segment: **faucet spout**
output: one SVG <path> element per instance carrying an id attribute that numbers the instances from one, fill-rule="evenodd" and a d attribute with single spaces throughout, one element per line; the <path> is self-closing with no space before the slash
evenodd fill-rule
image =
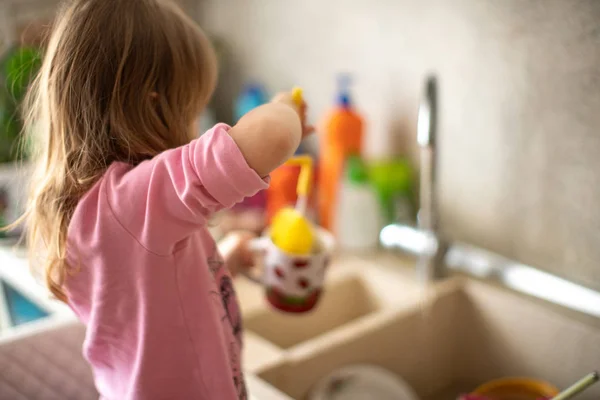
<path id="1" fill-rule="evenodd" d="M 444 273 L 443 262 L 447 247 L 440 239 L 437 200 L 436 172 L 437 168 L 437 141 L 438 89 L 437 80 L 433 75 L 426 79 L 424 94 L 419 109 L 417 128 L 417 139 L 420 149 L 420 199 L 417 217 L 417 228 L 405 226 L 397 223 L 384 227 L 380 234 L 380 244 L 385 248 L 399 249 L 417 256 L 416 266 L 418 279 L 425 283 L 437 280 L 443 277 Z"/>
<path id="2" fill-rule="evenodd" d="M 438 223 L 437 215 L 436 198 L 437 136 L 437 80 L 432 76 L 426 80 L 424 95 L 420 104 L 417 125 L 417 139 L 420 149 L 420 204 L 417 221 L 419 229 L 426 231 L 436 231 Z"/>

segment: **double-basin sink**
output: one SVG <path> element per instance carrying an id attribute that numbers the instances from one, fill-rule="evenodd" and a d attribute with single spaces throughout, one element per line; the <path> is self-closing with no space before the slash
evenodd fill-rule
<path id="1" fill-rule="evenodd" d="M 336 258 L 330 268 L 323 297 L 316 309 L 304 315 L 288 314 L 271 309 L 264 300 L 261 287 L 240 277 L 236 284 L 244 318 L 246 332 L 244 362 L 245 369 L 293 399 L 305 399 L 318 381 L 336 369 L 353 364 L 370 364 L 382 367 L 400 377 L 413 388 L 422 400 L 452 400 L 486 382 L 500 377 L 529 377 L 545 380 L 562 389 L 600 365 L 600 321 L 510 291 L 486 282 L 459 276 L 451 277 L 424 288 L 414 281 L 414 262 L 389 254 L 376 253 L 367 255 L 347 255 Z M 580 396 L 580 400 L 600 399 L 600 388 L 596 386 Z"/>

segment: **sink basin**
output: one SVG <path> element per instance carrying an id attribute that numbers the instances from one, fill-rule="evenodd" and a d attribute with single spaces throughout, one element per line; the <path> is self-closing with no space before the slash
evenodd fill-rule
<path id="1" fill-rule="evenodd" d="M 320 378 L 343 366 L 359 363 L 369 363 L 381 366 L 400 376 L 413 387 L 423 400 L 450 400 L 492 379 L 510 376 L 538 377 L 564 388 L 585 374 L 600 367 L 600 326 L 568 315 L 563 311 L 485 283 L 459 278 L 451 278 L 423 292 L 417 289 L 404 278 L 396 277 L 397 288 L 412 286 L 412 290 L 399 290 L 405 294 L 397 303 L 378 300 L 375 286 L 370 286 L 368 279 L 372 274 L 363 270 L 361 276 L 338 281 L 331 285 L 331 297 L 321 310 L 303 320 L 269 312 L 248 319 L 247 328 L 282 349 L 280 360 L 253 371 L 261 378 L 295 399 L 305 399 L 312 387 Z M 600 399 L 600 384 L 580 396 L 578 400 Z M 394 284 L 388 276 L 387 285 Z"/>
<path id="2" fill-rule="evenodd" d="M 256 298 L 262 299 L 265 295 L 259 291 L 250 293 L 248 288 L 238 290 L 244 318 L 245 329 L 250 335 L 260 337 L 279 349 L 287 350 L 301 344 L 327 335 L 373 317 L 383 310 L 400 306 L 408 298 L 413 298 L 418 291 L 412 283 L 406 280 L 399 280 L 395 273 L 389 271 L 365 269 L 365 263 L 346 261 L 343 268 L 336 269 L 335 263 L 332 265 L 321 300 L 315 309 L 305 314 L 291 314 L 279 311 L 268 306 L 264 300 L 257 302 Z"/>
<path id="3" fill-rule="evenodd" d="M 245 323 L 246 329 L 260 336 L 281 348 L 286 349 L 356 320 L 360 318 L 375 312 L 379 309 L 379 304 L 374 294 L 363 280 L 358 275 L 334 283 L 327 288 L 323 295 L 321 302 L 313 312 L 297 315 L 280 312 L 272 309 L 268 309 L 247 319 Z"/>

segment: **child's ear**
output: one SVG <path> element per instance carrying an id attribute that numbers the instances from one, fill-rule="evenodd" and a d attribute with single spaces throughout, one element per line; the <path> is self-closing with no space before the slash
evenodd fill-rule
<path id="1" fill-rule="evenodd" d="M 159 96 L 157 92 L 154 91 L 150 93 L 150 97 L 153 101 L 154 100 L 158 99 Z"/>

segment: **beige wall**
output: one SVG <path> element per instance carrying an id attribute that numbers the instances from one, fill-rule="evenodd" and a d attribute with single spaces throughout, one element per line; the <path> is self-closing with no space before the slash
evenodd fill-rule
<path id="1" fill-rule="evenodd" d="M 50 21 L 54 16 L 58 7 L 62 2 L 62 0 L 0 0 L 0 52 L 6 45 L 10 45 L 14 41 L 19 39 L 19 31 L 23 28 L 27 28 L 30 21 L 42 19 Z M 175 0 L 183 6 L 185 10 L 193 14 L 196 10 L 198 3 L 194 0 Z"/>
<path id="2" fill-rule="evenodd" d="M 228 117 L 231 97 L 247 78 L 261 78 L 273 91 L 299 84 L 305 87 L 312 109 L 311 116 L 316 120 L 331 104 L 337 71 L 350 71 L 356 77 L 355 99 L 368 120 L 367 154 L 372 157 L 388 156 L 396 150 L 402 134 L 414 144 L 416 110 L 425 71 L 435 71 L 441 79 L 441 201 L 444 229 L 451 237 L 466 240 L 600 289 L 600 176 L 600 48 L 600 1 L 592 0 L 248 0 L 184 0 L 191 12 L 195 12 L 205 28 L 225 42 L 228 63 L 224 66 L 218 99 Z M 34 16 L 52 9 L 56 0 L 13 0 L 12 14 Z"/>
<path id="3" fill-rule="evenodd" d="M 394 137 L 406 131 L 413 142 L 417 104 L 424 75 L 429 70 L 439 73 L 441 88 L 441 202 L 444 228 L 448 235 L 477 244 L 600 289 L 600 89 L 600 0 L 314 0 L 292 1 L 268 0 L 203 0 L 197 8 L 203 27 L 226 43 L 230 63 L 224 67 L 219 100 L 227 106 L 229 98 L 246 78 L 261 78 L 273 90 L 301 84 L 306 90 L 314 118 L 322 114 L 331 102 L 336 72 L 346 70 L 356 74 L 356 101 L 367 116 L 369 125 L 366 149 L 369 156 L 384 156 L 393 151 Z"/>

